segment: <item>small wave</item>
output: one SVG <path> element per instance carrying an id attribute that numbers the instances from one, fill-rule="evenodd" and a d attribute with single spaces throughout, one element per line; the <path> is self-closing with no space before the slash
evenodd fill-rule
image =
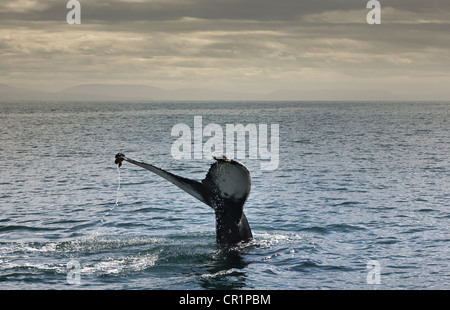
<path id="1" fill-rule="evenodd" d="M 138 254 L 121 257 L 102 257 L 98 261 L 92 260 L 88 261 L 85 259 L 81 259 L 81 268 L 79 271 L 83 279 L 90 276 L 121 275 L 132 272 L 141 271 L 154 266 L 158 259 L 158 254 L 152 253 L 142 254 Z M 2 261 L 1 270 L 3 275 L 13 272 L 16 274 L 27 274 L 31 275 L 46 274 L 60 274 L 67 275 L 69 270 L 66 264 L 72 259 L 62 259 L 45 262 L 35 258 L 34 260 L 29 260 L 25 262 L 21 261 Z"/>
<path id="2" fill-rule="evenodd" d="M 402 234 L 410 234 L 421 233 L 428 230 L 434 230 L 434 229 L 422 227 L 417 227 L 415 228 L 411 228 L 407 230 L 400 232 Z"/>
<path id="3" fill-rule="evenodd" d="M 136 237 L 124 237 L 120 238 L 106 237 L 84 237 L 68 241 L 50 242 L 11 242 L 1 243 L 0 253 L 5 254 L 14 254 L 39 252 L 42 253 L 50 253 L 54 252 L 58 253 L 76 253 L 93 252 L 122 249 L 124 248 L 136 246 L 143 246 L 151 244 L 157 244 L 161 242 L 161 239 L 151 237 L 140 236 Z"/>
<path id="4" fill-rule="evenodd" d="M 397 238 L 393 237 L 389 237 L 385 238 L 377 238 L 376 241 L 377 244 L 381 244 L 386 245 L 395 244 L 400 242 Z"/>
<path id="5" fill-rule="evenodd" d="M 423 208 L 416 211 L 419 212 L 432 212 L 437 211 L 431 208 Z"/>
<path id="6" fill-rule="evenodd" d="M 321 226 L 313 226 L 300 229 L 303 231 L 318 233 L 320 234 L 341 233 L 346 233 L 361 230 L 367 230 L 364 227 L 355 225 L 345 224 L 329 224 L 331 225 Z"/>
<path id="7" fill-rule="evenodd" d="M 303 272 L 307 272 L 315 270 L 322 271 L 326 270 L 329 271 L 351 271 L 354 269 L 345 266 L 331 265 L 325 265 L 320 262 L 312 260 L 307 259 L 302 262 L 288 269 L 292 271 Z"/>
<path id="8" fill-rule="evenodd" d="M 205 273 L 200 275 L 201 278 L 216 278 L 226 276 L 242 275 L 242 271 L 239 271 L 239 269 L 231 268 L 229 269 L 222 270 L 212 273 Z"/>
<path id="9" fill-rule="evenodd" d="M 306 271 L 311 269 L 312 268 L 319 268 L 321 267 L 321 263 L 320 262 L 309 259 L 306 259 L 301 262 L 289 268 L 289 270 L 296 271 Z"/>
<path id="10" fill-rule="evenodd" d="M 135 246 L 139 246 L 158 243 L 161 242 L 161 239 L 150 237 L 136 236 L 138 237 L 124 237 L 120 238 L 114 237 L 85 237 L 78 239 L 67 241 L 59 242 L 56 247 L 56 250 L 66 252 L 86 252 L 107 250 L 118 249 Z"/>
<path id="11" fill-rule="evenodd" d="M 40 231 L 56 231 L 61 229 L 58 227 L 53 227 L 55 228 L 49 227 L 36 227 L 21 225 L 9 225 L 7 226 L 1 226 L 0 228 L 0 232 L 5 232 L 18 231 L 22 230 L 23 231 L 31 231 L 35 232 Z"/>
<path id="12" fill-rule="evenodd" d="M 82 266 L 80 271 L 84 276 L 101 275 L 117 275 L 126 273 L 131 272 L 141 271 L 154 266 L 159 257 L 158 254 L 145 254 L 143 255 L 133 255 L 117 258 L 107 257 L 98 262 L 89 263 Z"/>
<path id="13" fill-rule="evenodd" d="M 350 232 L 360 230 L 365 230 L 367 229 L 361 226 L 346 224 L 330 224 L 332 225 L 328 225 L 327 228 L 332 231 L 341 232 Z"/>
<path id="14" fill-rule="evenodd" d="M 302 228 L 301 231 L 312 232 L 312 233 L 327 234 L 330 232 L 326 227 L 318 226 L 312 226 L 310 227 Z"/>
<path id="15" fill-rule="evenodd" d="M 256 232 L 258 231 L 254 232 L 255 238 L 256 239 L 266 240 L 267 239 L 274 240 L 278 242 L 281 241 L 293 241 L 304 240 L 305 236 L 301 234 L 288 232 L 281 232 L 277 231 L 269 232 Z"/>
<path id="16" fill-rule="evenodd" d="M 15 274 L 26 274 L 30 275 L 34 273 L 35 274 L 41 273 L 48 274 L 63 273 L 67 273 L 66 265 L 62 264 L 55 264 L 39 262 L 22 262 L 6 261 L 2 263 L 2 274 L 8 274 L 8 272 L 12 272 Z"/>
<path id="17" fill-rule="evenodd" d="M 351 201 L 345 201 L 343 202 L 334 204 L 331 206 L 352 206 L 361 204 L 361 202 Z M 336 189 L 334 190 L 347 190 L 346 188 Z"/>
<path id="18" fill-rule="evenodd" d="M 307 241 L 308 237 L 302 234 L 291 233 L 273 232 L 269 233 L 265 232 L 254 232 L 254 239 L 249 243 L 247 243 L 247 246 L 260 246 L 264 247 L 268 246 L 284 244 L 290 244 L 295 243 L 301 241 Z"/>

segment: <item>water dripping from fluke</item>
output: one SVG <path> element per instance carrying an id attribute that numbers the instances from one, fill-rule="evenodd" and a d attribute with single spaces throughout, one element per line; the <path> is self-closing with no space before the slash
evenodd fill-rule
<path id="1" fill-rule="evenodd" d="M 102 218 L 100 222 L 101 225 L 105 224 L 106 218 L 114 209 L 114 208 L 118 207 L 119 203 L 120 192 L 121 184 L 121 178 L 120 169 L 122 162 L 123 158 L 122 160 L 116 159 L 117 169 L 117 173 L 118 175 L 117 180 L 118 186 L 117 184 L 116 195 L 115 203 L 110 209 Z"/>

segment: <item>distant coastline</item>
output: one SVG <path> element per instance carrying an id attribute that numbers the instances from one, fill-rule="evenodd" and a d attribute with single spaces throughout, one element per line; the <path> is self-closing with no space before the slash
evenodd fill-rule
<path id="1" fill-rule="evenodd" d="M 450 93 L 434 94 L 398 94 L 384 90 L 368 89 L 333 89 L 311 90 L 280 89 L 265 94 L 234 92 L 205 89 L 186 89 L 168 90 L 151 86 L 139 85 L 97 84 L 85 84 L 67 88 L 59 91 L 53 92 L 13 87 L 0 83 L 0 101 L 40 100 L 51 101 L 103 101 L 107 100 L 116 101 L 130 100 L 134 101 L 189 100 L 205 100 L 216 101 L 223 100 L 281 101 L 402 101 L 415 101 L 419 100 L 432 101 L 445 101 L 450 100 Z"/>

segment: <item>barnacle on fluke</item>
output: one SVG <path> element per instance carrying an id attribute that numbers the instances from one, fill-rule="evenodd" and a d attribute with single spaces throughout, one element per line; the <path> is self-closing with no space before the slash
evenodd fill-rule
<path id="1" fill-rule="evenodd" d="M 122 153 L 118 153 L 117 155 L 116 153 L 115 159 L 116 157 L 115 164 L 118 164 L 119 168 L 122 166 L 122 163 L 125 157 L 126 156 Z"/>

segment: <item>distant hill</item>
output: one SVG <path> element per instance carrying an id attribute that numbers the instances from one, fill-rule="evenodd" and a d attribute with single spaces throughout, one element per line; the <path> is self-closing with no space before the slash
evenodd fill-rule
<path id="1" fill-rule="evenodd" d="M 284 100 L 288 101 L 297 100 L 320 101 L 318 100 L 331 101 L 351 101 L 355 100 L 366 101 L 392 101 L 405 99 L 405 98 L 387 91 L 379 90 L 371 90 L 357 89 L 349 90 L 345 89 L 343 90 L 337 89 L 329 90 L 331 89 L 315 90 L 292 90 L 289 89 L 285 90 L 277 90 L 265 96 L 265 100 Z"/>
<path id="2" fill-rule="evenodd" d="M 8 86 L 4 84 L 0 84 L 0 100 L 4 101 L 7 100 L 40 100 L 40 98 L 44 97 L 48 94 L 45 92 L 34 90 L 23 88 L 17 88 Z"/>
<path id="3" fill-rule="evenodd" d="M 0 100 L 44 100 L 67 101 L 125 101 L 123 100 L 134 101 L 173 100 L 261 100 L 265 96 L 258 94 L 220 91 L 202 89 L 190 89 L 168 90 L 150 86 L 138 85 L 119 85 L 97 84 L 85 84 L 72 87 L 56 92 L 45 92 L 19 88 L 14 88 L 0 83 Z"/>
<path id="4" fill-rule="evenodd" d="M 73 87 L 64 90 L 58 93 L 74 99 L 101 100 L 187 100 L 251 100 L 260 99 L 261 95 L 255 94 L 239 93 L 201 89 L 191 89 L 167 90 L 151 86 L 133 85 L 115 85 L 93 84 L 86 84 Z"/>
<path id="5" fill-rule="evenodd" d="M 85 84 L 71 87 L 56 93 L 59 97 L 69 100 L 95 100 L 93 101 L 102 100 L 159 100 L 167 96 L 167 91 L 159 88 L 149 86 L 137 85 L 117 85 L 95 84 Z"/>
<path id="6" fill-rule="evenodd" d="M 222 91 L 203 89 L 188 89 L 168 90 L 151 86 L 141 85 L 86 84 L 75 86 L 56 92 L 48 92 L 23 88 L 10 87 L 4 84 L 0 84 L 0 101 L 23 100 L 79 101 L 135 101 L 188 100 L 208 100 L 212 101 L 217 100 L 235 101 L 242 100 L 259 100 L 272 101 L 276 100 L 293 101 L 385 101 L 408 100 L 440 100 L 450 100 L 450 93 L 432 94 L 395 94 L 389 91 L 369 89 L 339 89 L 305 90 L 281 89 L 265 94 Z"/>

